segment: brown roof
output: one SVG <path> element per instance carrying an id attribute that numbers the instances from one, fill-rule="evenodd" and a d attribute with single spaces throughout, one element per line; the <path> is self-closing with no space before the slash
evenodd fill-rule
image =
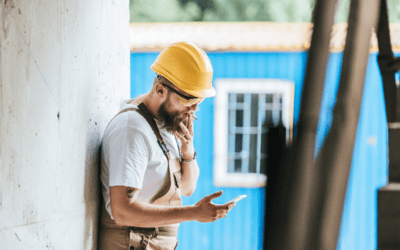
<path id="1" fill-rule="evenodd" d="M 242 22 L 238 23 L 218 22 L 205 22 L 201 23 L 130 23 L 130 46 L 131 52 L 156 51 L 160 51 L 171 43 L 179 41 L 186 41 L 195 43 L 206 51 L 303 51 L 309 49 L 312 32 L 312 23 L 279 23 L 257 22 Z M 342 51 L 344 47 L 347 29 L 347 23 L 334 24 L 330 47 L 332 52 Z M 400 51 L 400 24 L 390 24 L 393 50 Z M 370 53 L 378 51 L 375 32 L 372 36 Z"/>

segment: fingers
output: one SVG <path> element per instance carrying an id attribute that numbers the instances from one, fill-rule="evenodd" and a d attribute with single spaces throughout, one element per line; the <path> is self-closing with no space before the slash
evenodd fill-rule
<path id="1" fill-rule="evenodd" d="M 180 126 L 185 136 L 185 139 L 190 140 L 192 139 L 192 136 L 187 127 L 181 122 L 180 121 Z M 190 124 L 190 121 L 189 122 Z"/>
<path id="2" fill-rule="evenodd" d="M 216 208 L 221 209 L 228 210 L 228 211 L 232 209 L 236 204 L 236 202 L 232 202 L 232 203 L 220 205 L 216 205 L 215 204 Z"/>
<path id="3" fill-rule="evenodd" d="M 181 142 L 184 143 L 186 142 L 186 138 L 184 138 L 181 134 L 176 131 L 174 133 L 177 138 L 180 139 Z"/>
<path id="4" fill-rule="evenodd" d="M 232 203 L 228 205 L 214 205 L 215 213 L 215 219 L 225 218 L 230 210 L 234 207 L 234 204 Z"/>
<path id="5" fill-rule="evenodd" d="M 188 126 L 188 130 L 190 134 L 193 138 L 194 134 L 193 130 L 194 131 L 193 129 L 194 121 L 193 119 L 194 119 L 193 117 L 195 116 L 192 114 L 190 114 L 189 117 Z"/>
<path id="6" fill-rule="evenodd" d="M 192 140 L 193 136 L 194 136 L 193 127 L 194 122 L 193 121 L 194 118 L 193 117 L 194 115 L 190 113 L 187 118 L 187 126 L 181 122 L 179 124 L 181 128 L 181 129 L 185 136 L 179 138 L 183 138 L 187 140 Z"/>
<path id="7" fill-rule="evenodd" d="M 216 198 L 221 196 L 223 193 L 223 191 L 221 190 L 219 191 L 214 193 L 210 195 L 206 196 L 207 200 L 211 201 L 212 200 Z"/>

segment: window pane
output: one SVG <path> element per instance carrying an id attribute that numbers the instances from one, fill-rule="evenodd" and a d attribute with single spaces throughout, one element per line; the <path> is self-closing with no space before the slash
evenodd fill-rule
<path id="1" fill-rule="evenodd" d="M 265 113 L 265 120 L 263 122 L 263 126 L 273 126 L 273 114 L 272 110 L 266 110 Z"/>
<path id="2" fill-rule="evenodd" d="M 237 103 L 243 103 L 244 101 L 244 94 L 237 94 Z"/>
<path id="3" fill-rule="evenodd" d="M 266 94 L 266 103 L 272 103 L 273 101 L 273 94 Z"/>
<path id="4" fill-rule="evenodd" d="M 239 173 L 241 173 L 241 168 L 242 160 L 240 159 L 236 159 L 235 162 L 235 167 L 234 172 Z"/>
<path id="5" fill-rule="evenodd" d="M 243 134 L 236 134 L 235 137 L 236 137 L 235 144 L 235 152 L 241 152 L 242 150 L 243 144 L 242 146 L 243 140 Z"/>
<path id="6" fill-rule="evenodd" d="M 258 153 L 259 149 L 257 149 L 257 134 L 254 134 L 250 135 L 250 150 L 249 171 L 251 173 L 256 173 L 257 161 L 257 151 Z"/>
<path id="7" fill-rule="evenodd" d="M 243 110 L 236 110 L 236 127 L 243 127 Z"/>
<path id="8" fill-rule="evenodd" d="M 252 127 L 257 127 L 258 115 L 258 103 L 259 95 L 257 94 L 252 94 L 251 97 L 251 123 L 250 123 Z"/>

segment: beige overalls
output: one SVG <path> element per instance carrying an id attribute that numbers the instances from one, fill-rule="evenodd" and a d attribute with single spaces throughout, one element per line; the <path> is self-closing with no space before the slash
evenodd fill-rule
<path id="1" fill-rule="evenodd" d="M 99 250 L 106 250 L 172 250 L 177 248 L 177 242 L 178 224 L 161 227 L 151 228 L 142 228 L 123 226 L 117 226 L 106 210 L 103 202 L 101 206 L 101 217 L 99 237 Z M 153 118 L 145 105 L 142 103 L 138 105 L 139 109 L 131 108 L 120 111 L 117 115 L 129 111 L 135 111 L 141 114 L 148 122 L 152 128 L 158 140 L 160 146 L 168 160 L 168 173 L 169 177 L 168 182 L 149 202 L 152 204 L 167 206 L 182 206 L 181 189 L 181 165 L 178 158 L 172 159 Z"/>

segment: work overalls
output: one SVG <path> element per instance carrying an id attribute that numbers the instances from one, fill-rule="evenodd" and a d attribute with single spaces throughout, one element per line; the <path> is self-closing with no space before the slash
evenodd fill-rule
<path id="1" fill-rule="evenodd" d="M 117 226 L 106 210 L 103 202 L 101 206 L 101 217 L 99 237 L 99 250 L 171 250 L 176 249 L 177 245 L 177 237 L 179 223 L 163 227 L 147 228 L 142 228 L 123 226 Z M 127 111 L 135 111 L 141 114 L 147 120 L 156 136 L 159 144 L 168 161 L 168 182 L 150 201 L 151 204 L 167 206 L 182 206 L 181 189 L 181 165 L 178 158 L 172 159 L 153 118 L 145 105 L 142 103 L 138 105 L 139 109 L 131 108 L 120 111 L 116 116 Z"/>

